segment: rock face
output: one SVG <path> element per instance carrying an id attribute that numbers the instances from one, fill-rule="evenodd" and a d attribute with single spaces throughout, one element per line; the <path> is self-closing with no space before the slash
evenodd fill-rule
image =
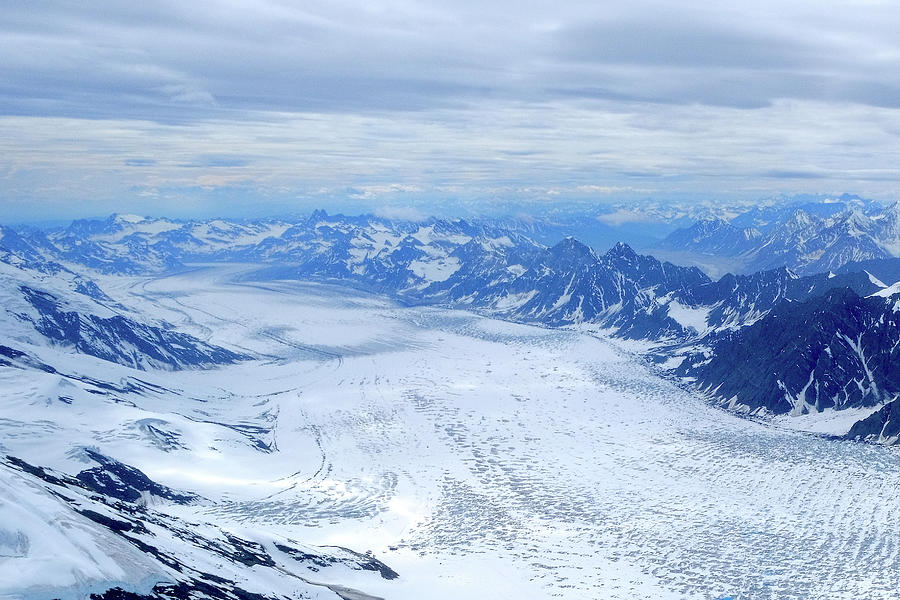
<path id="1" fill-rule="evenodd" d="M 152 367 L 178 369 L 231 363 L 249 358 L 226 349 L 206 343 L 189 335 L 144 324 L 120 315 L 105 317 L 64 309 L 59 299 L 52 294 L 21 285 L 20 292 L 38 314 L 22 317 L 31 321 L 35 329 L 49 340 L 72 347 L 81 352 L 109 361 L 141 369 Z"/>
<path id="2" fill-rule="evenodd" d="M 762 237 L 762 233 L 753 228 L 738 228 L 722 219 L 706 219 L 695 222 L 692 226 L 674 231 L 662 242 L 661 247 L 669 249 L 682 250 L 692 250 L 698 252 L 728 256 L 733 256 L 741 254 L 754 248 Z"/>
<path id="3" fill-rule="evenodd" d="M 147 495 L 179 504 L 186 504 L 200 499 L 196 494 L 177 492 L 167 487 L 150 480 L 144 473 L 137 469 L 89 449 L 84 449 L 85 454 L 100 465 L 84 470 L 75 475 L 77 479 L 90 489 L 107 497 L 133 503 L 142 499 Z"/>
<path id="4" fill-rule="evenodd" d="M 876 405 L 893 400 L 900 392 L 900 371 L 896 367 L 900 358 L 900 314 L 894 310 L 895 302 L 881 297 L 862 298 L 845 287 L 801 303 L 782 303 L 758 322 L 719 338 L 711 346 L 711 352 L 689 356 L 677 371 L 681 375 L 695 378 L 697 385 L 733 406 L 741 406 L 752 412 L 761 412 L 802 414 L 829 408 L 841 409 Z"/>
<path id="5" fill-rule="evenodd" d="M 890 258 L 886 259 L 878 259 L 849 263 L 840 268 L 836 273 L 843 274 L 861 272 L 866 272 L 876 279 L 887 284 L 900 281 L 900 258 Z"/>
<path id="6" fill-rule="evenodd" d="M 660 298 L 672 293 L 680 293 L 710 281 L 699 269 L 680 267 L 638 254 L 625 244 L 618 244 L 605 254 L 600 256 L 576 240 L 569 238 L 538 255 L 522 274 L 510 281 L 488 282 L 471 301 L 473 305 L 486 308 L 507 318 L 556 325 L 588 322 L 612 328 L 622 335 L 637 338 L 654 338 L 683 335 L 683 327 L 669 316 Z"/>
<path id="7" fill-rule="evenodd" d="M 690 305 L 711 306 L 707 325 L 712 329 L 732 329 L 753 323 L 782 301 L 799 302 L 825 294 L 832 289 L 847 288 L 862 296 L 877 292 L 883 288 L 866 273 L 857 272 L 836 276 L 822 274 L 800 277 L 784 267 L 747 275 L 726 275 L 717 281 L 694 287 L 685 299 Z"/>
<path id="8" fill-rule="evenodd" d="M 900 400 L 893 400 L 868 417 L 855 423 L 844 437 L 846 439 L 860 441 L 875 442 L 887 444 L 896 444 L 900 439 Z"/>

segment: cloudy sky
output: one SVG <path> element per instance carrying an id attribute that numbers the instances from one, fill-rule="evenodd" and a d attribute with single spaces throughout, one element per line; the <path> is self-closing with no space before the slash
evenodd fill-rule
<path id="1" fill-rule="evenodd" d="M 780 192 L 853 192 L 887 201 L 900 195 L 900 3 L 874 0 L 814 1 L 534 1 L 311 0 L 67 2 L 5 1 L 0 26 L 0 203 L 8 221 L 106 214 L 115 210 L 186 216 L 302 212 L 312 207 L 390 211 L 427 210 L 440 202 L 484 211 L 517 204 L 545 206 L 560 202 L 619 202 L 634 198 L 757 198 Z"/>

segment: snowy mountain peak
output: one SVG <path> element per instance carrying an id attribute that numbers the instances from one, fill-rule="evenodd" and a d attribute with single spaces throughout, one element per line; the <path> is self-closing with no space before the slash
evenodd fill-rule
<path id="1" fill-rule="evenodd" d="M 784 226 L 786 230 L 793 232 L 799 231 L 808 228 L 815 223 L 812 216 L 802 209 L 797 209 L 787 221 Z"/>
<path id="2" fill-rule="evenodd" d="M 709 218 L 702 219 L 697 222 L 698 229 L 705 230 L 711 230 L 720 228 L 724 226 L 728 226 L 730 224 L 725 220 L 718 217 L 713 217 Z"/>
<path id="3" fill-rule="evenodd" d="M 877 219 L 879 241 L 882 247 L 892 256 L 900 256 L 900 202 L 896 202 L 885 209 Z"/>
<path id="4" fill-rule="evenodd" d="M 614 258 L 624 258 L 630 260 L 637 258 L 637 254 L 627 243 L 621 242 L 617 242 L 606 254 L 607 257 Z"/>
<path id="5" fill-rule="evenodd" d="M 716 255 L 733 255 L 740 254 L 752 247 L 752 243 L 761 236 L 757 229 L 749 228 L 740 229 L 720 218 L 699 220 L 689 227 L 676 230 L 669 235 L 662 243 L 663 248 L 679 250 L 693 250 Z"/>
<path id="6" fill-rule="evenodd" d="M 595 256 L 593 250 L 589 247 L 573 237 L 569 236 L 559 242 L 550 249 L 551 255 L 561 257 L 565 256 L 573 258 L 587 257 L 591 257 Z"/>
<path id="7" fill-rule="evenodd" d="M 151 219 L 147 217 L 143 217 L 138 215 L 132 214 L 113 214 L 113 221 L 120 223 L 132 223 L 130 224 L 140 223 Z"/>
<path id="8" fill-rule="evenodd" d="M 857 208 L 852 209 L 838 216 L 838 223 L 842 224 L 854 235 L 860 235 L 871 231 L 874 223 L 870 218 Z"/>
<path id="9" fill-rule="evenodd" d="M 852 198 L 843 196 L 830 203 L 805 204 L 781 208 L 765 216 L 770 220 L 763 231 L 750 227 L 740 230 L 734 224 L 753 225 L 760 210 L 756 209 L 735 217 L 730 225 L 708 220 L 698 221 L 689 227 L 673 231 L 659 246 L 663 249 L 722 257 L 734 257 L 734 268 L 744 273 L 769 270 L 784 265 L 803 275 L 832 271 L 836 272 L 849 263 L 900 256 L 900 204 L 885 208 L 873 203 L 862 203 Z"/>
<path id="10" fill-rule="evenodd" d="M 310 223 L 315 223 L 321 221 L 326 220 L 330 217 L 325 210 L 321 209 L 315 209 L 310 215 L 306 221 Z"/>
<path id="11" fill-rule="evenodd" d="M 900 201 L 897 201 L 888 206 L 881 214 L 881 218 L 886 218 L 890 219 L 894 222 L 900 222 Z"/>

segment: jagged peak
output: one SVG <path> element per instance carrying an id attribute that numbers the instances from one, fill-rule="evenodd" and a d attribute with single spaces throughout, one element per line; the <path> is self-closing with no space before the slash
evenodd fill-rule
<path id="1" fill-rule="evenodd" d="M 150 219 L 147 217 L 134 214 L 126 214 L 114 213 L 110 218 L 111 221 L 117 223 L 123 223 L 132 224 L 144 222 Z"/>
<path id="2" fill-rule="evenodd" d="M 822 298 L 825 303 L 829 304 L 845 302 L 849 300 L 859 299 L 860 297 L 855 291 L 848 287 L 836 287 L 829 290 Z M 811 302 L 816 300 L 814 298 Z"/>
<path id="3" fill-rule="evenodd" d="M 768 272 L 775 276 L 782 279 L 799 279 L 801 276 L 785 265 L 770 270 L 759 273 L 764 277 Z"/>
<path id="4" fill-rule="evenodd" d="M 706 236 L 724 229 L 737 229 L 727 221 L 718 217 L 706 217 L 695 221 L 688 226 L 677 229 L 669 234 L 668 238 L 674 238 L 686 235 L 695 236 Z"/>
<path id="5" fill-rule="evenodd" d="M 734 227 L 727 221 L 719 217 L 706 217 L 698 220 L 690 227 L 693 228 L 703 228 L 705 229 L 727 227 Z"/>
<path id="6" fill-rule="evenodd" d="M 842 213 L 841 214 L 843 220 L 848 221 L 863 223 L 870 223 L 871 219 L 861 210 L 857 207 L 853 207 Z"/>
<path id="7" fill-rule="evenodd" d="M 837 214 L 832 222 L 834 226 L 846 231 L 850 236 L 857 237 L 870 233 L 875 223 L 872 219 L 867 216 L 860 210 L 855 207 Z"/>
<path id="8" fill-rule="evenodd" d="M 730 275 L 738 280 L 749 281 L 766 281 L 792 279 L 799 279 L 798 275 L 786 266 L 782 265 L 777 267 L 748 274 L 738 275 L 735 276 L 730 274 L 723 276 L 723 279 Z"/>
<path id="9" fill-rule="evenodd" d="M 888 219 L 894 222 L 900 222 L 900 201 L 895 201 L 895 202 L 886 207 L 881 213 L 878 218 L 881 219 Z"/>
<path id="10" fill-rule="evenodd" d="M 589 251 L 590 248 L 572 236 L 567 236 L 562 240 L 560 241 L 551 248 L 556 249 L 570 249 L 585 250 Z"/>
<path id="11" fill-rule="evenodd" d="M 568 236 L 549 249 L 550 255 L 558 260 L 563 258 L 570 259 L 575 258 L 579 259 L 592 258 L 597 257 L 591 248 L 571 236 Z"/>
<path id="12" fill-rule="evenodd" d="M 315 222 L 320 220 L 327 219 L 329 216 L 324 209 L 315 209 L 310 215 L 308 219 L 309 222 Z"/>
<path id="13" fill-rule="evenodd" d="M 609 257 L 624 257 L 629 258 L 636 257 L 637 254 L 627 243 L 619 241 L 605 254 Z"/>
<path id="14" fill-rule="evenodd" d="M 814 218 L 807 212 L 801 208 L 799 208 L 793 212 L 788 220 L 787 219 L 786 225 L 796 225 L 805 226 L 811 224 Z"/>

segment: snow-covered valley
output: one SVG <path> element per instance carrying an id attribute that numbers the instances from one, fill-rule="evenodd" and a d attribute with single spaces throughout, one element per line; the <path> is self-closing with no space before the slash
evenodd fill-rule
<path id="1" fill-rule="evenodd" d="M 400 575 L 395 580 L 361 569 L 302 564 L 302 579 L 252 565 L 244 569 L 154 529 L 160 548 L 240 584 L 248 592 L 276 597 L 356 597 L 339 585 L 389 600 L 411 598 L 894 598 L 900 585 L 900 454 L 892 448 L 833 440 L 737 418 L 652 373 L 638 356 L 619 343 L 572 329 L 550 329 L 507 322 L 443 308 L 402 306 L 384 297 L 320 283 L 255 281 L 252 265 L 201 266 L 165 277 L 97 276 L 97 282 L 114 300 L 199 339 L 253 358 L 209 370 L 139 371 L 45 343 L 17 340 L 17 347 L 54 370 L 0 365 L 0 448 L 2 454 L 73 476 L 95 465 L 92 451 L 138 469 L 154 482 L 200 499 L 182 504 L 147 495 L 148 510 L 159 517 L 226 532 L 261 545 L 276 560 L 284 539 L 318 549 L 368 551 Z M 81 597 L 119 585 L 141 593 L 172 575 L 165 564 L 113 532 L 92 545 L 81 538 L 96 534 L 97 524 L 53 528 L 62 514 L 36 480 L 5 463 L 0 470 L 0 598 Z"/>

